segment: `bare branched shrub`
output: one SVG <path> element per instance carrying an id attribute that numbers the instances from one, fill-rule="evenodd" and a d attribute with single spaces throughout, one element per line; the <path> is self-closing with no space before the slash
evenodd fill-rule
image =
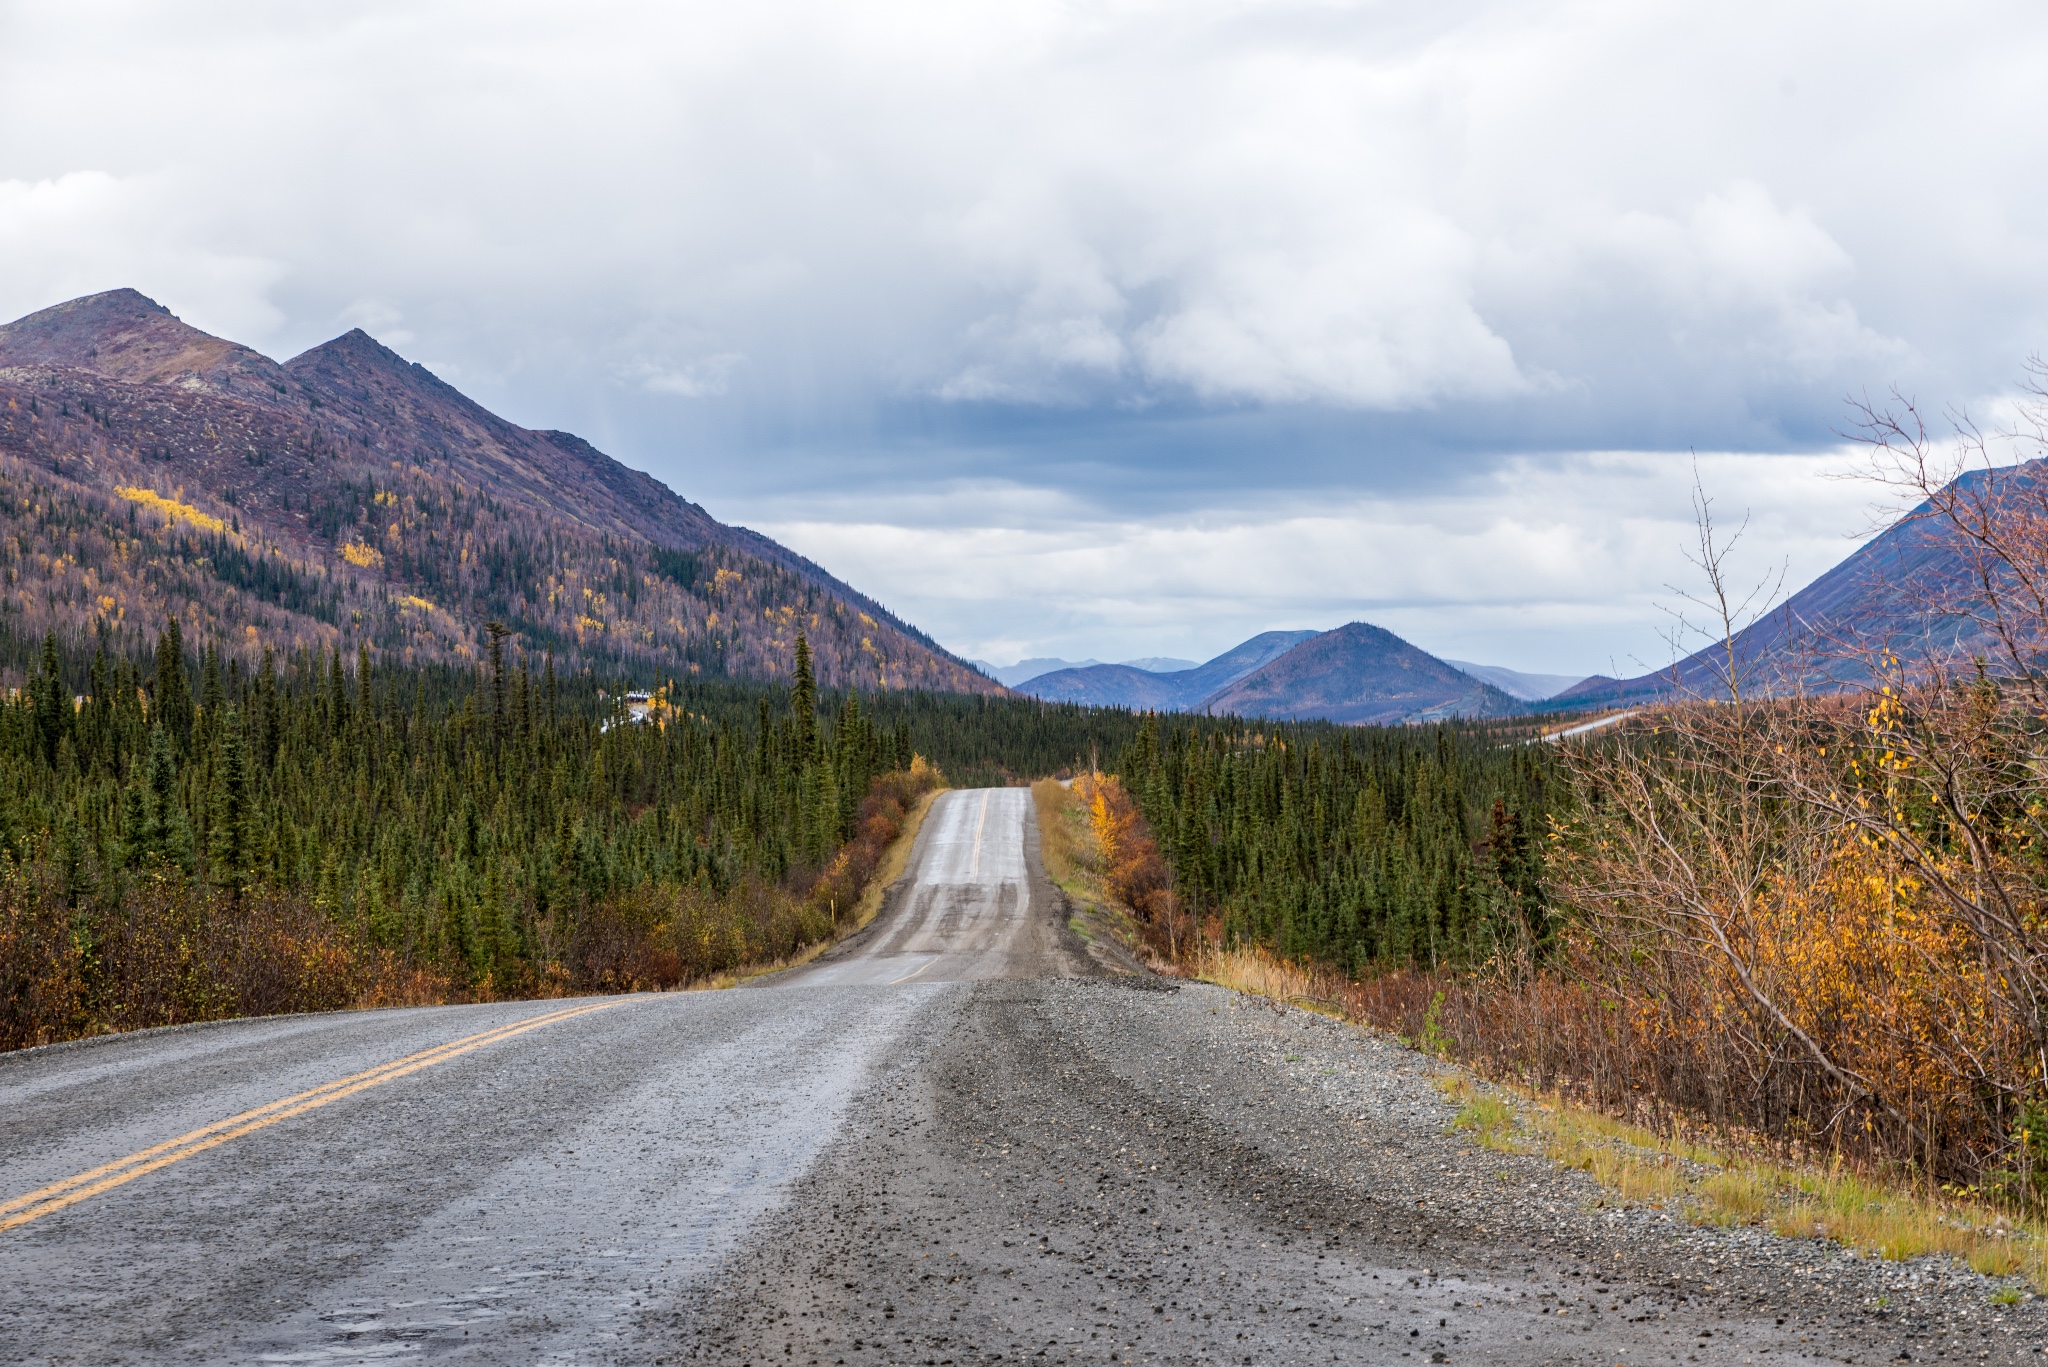
<path id="1" fill-rule="evenodd" d="M 1577 815 L 1558 829 L 1552 864 L 1559 899 L 1575 913 L 1561 967 L 1644 1053 L 1686 1058 L 1688 1070 L 1632 1065 L 1630 1087 L 1653 1086 L 1678 1104 L 1781 1136 L 1907 1162 L 1944 1179 L 2006 1182 L 2032 1200 L 2044 1167 L 2039 1125 L 2048 1103 L 2048 699 L 2039 670 L 2048 640 L 2048 481 L 2038 463 L 1999 463 L 1992 444 L 1965 423 L 1953 443 L 1935 444 L 1914 412 L 1863 407 L 1863 432 L 1885 485 L 1909 497 L 1899 566 L 1866 617 L 1825 623 L 1825 654 L 1854 668 L 1821 675 L 1781 651 L 1773 687 L 1744 691 L 1743 623 L 1725 616 L 1719 634 L 1726 675 L 1719 696 L 1675 700 L 1646 714 L 1632 732 L 1572 753 Z M 1720 548 L 1702 506 L 1700 561 L 1713 601 L 1726 605 Z M 2003 434 L 2038 450 L 2041 422 Z"/>

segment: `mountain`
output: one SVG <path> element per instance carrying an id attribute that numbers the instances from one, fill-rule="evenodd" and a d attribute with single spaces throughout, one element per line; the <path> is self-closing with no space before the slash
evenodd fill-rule
<path id="1" fill-rule="evenodd" d="M 1445 658 L 1444 662 L 1465 673 L 1492 685 L 1513 697 L 1528 702 L 1539 701 L 1574 687 L 1583 681 L 1584 676 L 1525 673 L 1507 668 Z"/>
<path id="2" fill-rule="evenodd" d="M 1209 695 L 1316 634 L 1311 631 L 1277 631 L 1263 633 L 1192 669 L 1158 674 L 1129 664 L 1076 667 L 1050 672 L 1016 684 L 1019 690 L 1042 698 L 1101 706 L 1119 706 L 1142 710 L 1190 710 L 1198 707 Z"/>
<path id="3" fill-rule="evenodd" d="M 1074 661 L 1048 657 L 1036 657 L 1021 660 L 1010 666 L 1001 666 L 982 660 L 968 661 L 984 673 L 1012 688 L 1049 673 L 1098 667 L 1102 663 L 1093 659 Z M 1148 657 L 1121 662 L 1124 666 L 1151 673 L 1171 672 L 1196 668 L 1196 662 L 1168 657 Z"/>
<path id="4" fill-rule="evenodd" d="M 1313 637 L 1205 699 L 1204 710 L 1283 720 L 1323 719 L 1354 724 L 1389 724 L 1433 720 L 1451 716 L 1478 717 L 1512 715 L 1526 710 L 1508 694 L 1424 652 L 1382 628 L 1356 622 Z"/>
<path id="5" fill-rule="evenodd" d="M 984 661 L 969 661 L 989 676 L 1013 688 L 1033 678 L 1055 671 L 1090 667 L 1100 663 L 1092 659 L 1078 662 L 1048 657 L 1038 657 L 1021 660 L 1011 666 L 1000 666 Z"/>
<path id="6" fill-rule="evenodd" d="M 1050 672 L 1015 684 L 1016 691 L 1045 699 L 1094 706 L 1126 707 L 1136 710 L 1185 710 L 1194 703 L 1187 689 L 1172 675 L 1162 675 L 1120 664 L 1100 664 Z"/>
<path id="7" fill-rule="evenodd" d="M 1427 720 L 1450 715 L 1477 716 L 1509 715 L 1524 710 L 1516 698 L 1487 682 L 1430 655 L 1378 627 L 1357 622 L 1330 632 L 1278 631 L 1261 634 L 1193 669 L 1156 674 L 1128 665 L 1099 665 L 1055 671 L 1020 683 L 1019 691 L 1048 699 L 1136 709 L 1229 712 L 1280 719 L 1324 718 L 1335 721 L 1386 723 Z"/>
<path id="8" fill-rule="evenodd" d="M 99 618 L 114 630 L 150 636 L 174 613 L 190 638 L 212 638 L 243 654 L 261 641 L 352 650 L 361 643 L 414 659 L 476 659 L 486 620 L 509 625 L 516 650 L 551 650 L 572 663 L 770 677 L 788 674 L 796 633 L 808 634 L 824 684 L 993 691 L 1000 687 L 819 566 L 753 531 L 728 525 L 569 433 L 527 430 L 498 417 L 357 329 L 282 363 L 194 328 L 131 289 L 68 301 L 0 327 L 0 524 L 9 539 L 7 625 L 20 633 L 75 628 Z"/>
<path id="9" fill-rule="evenodd" d="M 1923 503 L 1724 644 L 1711 644 L 1665 669 L 1626 679 L 1595 675 L 1544 701 L 1546 708 L 1577 708 L 1646 701 L 1665 696 L 1725 696 L 1729 667 L 1746 694 L 1763 695 L 1799 690 L 1829 692 L 1870 682 L 1866 656 L 1879 646 L 1891 648 L 1909 667 L 1953 656 L 1997 655 L 1980 624 L 1967 615 L 1930 609 L 1929 604 L 1975 600 L 1970 564 L 1955 546 L 1954 532 Z M 1948 491 L 1985 508 L 2007 499 L 2026 499 L 2034 516 L 2048 495 L 2048 459 L 1965 473 Z"/>

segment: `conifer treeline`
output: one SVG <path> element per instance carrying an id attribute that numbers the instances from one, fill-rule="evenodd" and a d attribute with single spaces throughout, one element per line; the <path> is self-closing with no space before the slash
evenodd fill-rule
<path id="1" fill-rule="evenodd" d="M 804 643 L 789 686 L 692 675 L 663 682 L 604 677 L 522 653 L 502 628 L 489 631 L 480 667 L 389 665 L 372 653 L 189 650 L 174 623 L 149 647 L 104 619 L 86 632 L 25 641 L 0 626 L 0 677 L 18 684 L 0 703 L 0 1048 L 93 1032 L 244 1013 L 670 984 L 785 954 L 831 931 L 936 773 L 912 756 L 930 757 L 968 786 L 1063 770 L 1129 743 L 1138 717 L 1016 698 L 820 691 Z M 628 724 L 623 690 L 653 684 L 648 724 Z"/>
<path id="2" fill-rule="evenodd" d="M 1473 964 L 1505 951 L 1524 957 L 1541 951 L 1554 930 L 1543 887 L 1540 837 L 1559 790 L 1546 746 L 1505 743 L 1497 728 L 1449 722 L 1430 727 L 1332 728 L 1147 718 L 1119 759 L 1118 770 L 1146 816 L 1169 866 L 1183 912 L 1219 920 L 1229 941 L 1260 944 L 1286 957 L 1328 961 L 1355 975 L 1372 966 Z"/>
<path id="3" fill-rule="evenodd" d="M 209 646 L 191 661 L 173 622 L 149 661 L 96 651 L 76 698 L 55 639 L 47 640 L 25 688 L 0 709 L 0 1007 L 12 1045 L 98 1028 L 234 1013 L 216 963 L 162 963 L 233 938 L 241 920 L 285 927 L 271 957 L 339 955 L 350 965 L 331 985 L 241 1003 L 243 1010 L 343 1004 L 400 972 L 427 998 L 663 984 L 788 951 L 830 930 L 896 829 L 916 784 L 875 782 L 913 767 L 909 729 L 879 727 L 851 694 L 821 712 L 807 649 L 799 646 L 795 688 L 708 715 L 659 692 L 638 725 L 587 676 L 558 679 L 551 658 L 510 657 L 499 628 L 480 671 L 381 668 L 370 656 L 265 655 L 250 671 Z M 137 973 L 168 1003 L 136 1014 Z"/>
<path id="4" fill-rule="evenodd" d="M 339 656 L 299 655 L 246 672 L 207 648 L 192 679 L 174 621 L 147 676 L 130 660 L 96 656 L 83 705 L 74 708 L 51 643 L 20 704 L 0 714 L 0 836 L 18 858 L 51 839 L 72 896 L 117 895 L 126 880 L 155 871 L 175 871 L 236 893 L 251 886 L 314 889 L 320 904 L 363 926 L 371 941 L 484 977 L 528 955 L 537 928 L 614 891 L 652 880 L 703 884 L 720 894 L 748 875 L 779 884 L 816 872 L 852 832 L 858 804 L 875 775 L 910 765 L 908 732 L 878 730 L 852 696 L 821 721 L 807 651 L 799 646 L 797 684 L 779 717 L 762 698 L 754 725 L 704 719 L 656 702 L 657 725 L 622 725 L 589 707 L 565 707 L 552 661 L 508 661 L 499 635 L 473 687 L 458 691 L 418 670 L 379 670 L 365 650 L 349 669 Z"/>

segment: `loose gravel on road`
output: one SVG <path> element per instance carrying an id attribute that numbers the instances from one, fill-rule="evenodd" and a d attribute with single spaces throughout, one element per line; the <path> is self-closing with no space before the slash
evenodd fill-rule
<path id="1" fill-rule="evenodd" d="M 644 1343 L 676 1361 L 801 1363 L 1170 1362 L 1780 1363 L 1913 1361 L 2040 1362 L 2048 1338 L 2042 1303 L 1996 1306 L 1987 1280 L 1941 1261 L 1891 1264 L 1851 1256 L 1827 1243 L 1691 1226 L 1663 1211 L 1601 1209 L 1592 1180 L 1539 1158 L 1486 1151 L 1448 1128 L 1455 1109 L 1437 1084 L 1438 1066 L 1394 1040 L 1205 984 L 1159 990 L 1099 979 L 965 984 L 928 1010 L 929 1055 L 898 1059 L 850 1111 L 848 1131 L 720 1281 L 643 1324 Z"/>

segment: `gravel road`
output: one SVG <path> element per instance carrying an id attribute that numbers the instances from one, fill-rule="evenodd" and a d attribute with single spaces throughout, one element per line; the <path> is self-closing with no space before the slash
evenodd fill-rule
<path id="1" fill-rule="evenodd" d="M 1212 988 L 1115 975 L 1065 930 L 1065 907 L 1040 873 L 1027 793 L 947 793 L 928 816 L 906 877 L 873 925 L 813 965 L 752 990 L 291 1018 L 156 1032 L 0 1058 L 0 1362 L 380 1362 L 411 1357 L 494 1363 L 1604 1362 L 2039 1361 L 2048 1336 L 2039 1303 L 1997 1308 L 1982 1278 L 1938 1266 L 1853 1260 L 1821 1244 L 1691 1228 L 1656 1213 L 1599 1210 L 1584 1176 L 1474 1148 L 1446 1130 L 1451 1110 L 1419 1055 L 1354 1029 Z"/>
<path id="2" fill-rule="evenodd" d="M 692 1361 L 822 1363 L 1551 1363 L 2038 1362 L 2048 1336 L 2040 1305 L 1994 1306 L 1986 1280 L 1933 1262 L 1899 1265 L 1849 1257 L 1825 1244 L 1693 1228 L 1657 1212 L 1597 1209 L 1594 1184 L 1543 1160 L 1479 1150 L 1447 1131 L 1452 1111 L 1421 1055 L 1344 1025 L 1205 985 L 1150 991 L 1108 980 L 1002 982 L 963 987 L 923 1018 L 934 1032 L 922 1056 L 896 1056 L 852 1109 L 845 1132 L 729 1272 L 669 1316 L 670 1337 Z"/>

